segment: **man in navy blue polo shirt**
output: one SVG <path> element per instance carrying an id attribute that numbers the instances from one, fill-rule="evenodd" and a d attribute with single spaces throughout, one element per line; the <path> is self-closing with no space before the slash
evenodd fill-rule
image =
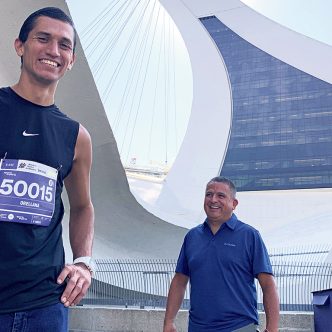
<path id="1" fill-rule="evenodd" d="M 257 330 L 258 320 L 256 289 L 254 279 L 257 278 L 263 291 L 263 302 L 266 314 L 266 332 L 277 332 L 279 316 L 279 303 L 269 258 L 266 248 L 258 231 L 252 227 L 238 220 L 233 211 L 238 204 L 235 185 L 228 179 L 223 177 L 216 177 L 209 181 L 206 188 L 204 207 L 207 217 L 204 223 L 190 230 L 185 237 L 177 263 L 176 272 L 170 287 L 164 324 L 164 332 L 176 332 L 174 321 L 182 302 L 188 281 L 190 280 L 190 293 L 189 332 L 242 331 L 253 332 Z"/>

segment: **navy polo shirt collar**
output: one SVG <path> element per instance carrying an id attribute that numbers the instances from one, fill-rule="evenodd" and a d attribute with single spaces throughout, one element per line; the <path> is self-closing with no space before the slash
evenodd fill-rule
<path id="1" fill-rule="evenodd" d="M 235 214 L 233 213 L 229 220 L 228 220 L 220 227 L 223 228 L 227 226 L 230 229 L 234 231 L 238 222 L 238 220 Z M 209 228 L 210 229 L 208 222 L 208 218 L 206 218 L 204 222 L 204 226 Z"/>
<path id="2" fill-rule="evenodd" d="M 235 214 L 233 213 L 231 217 L 225 224 L 232 230 L 234 230 L 238 222 L 238 220 Z"/>

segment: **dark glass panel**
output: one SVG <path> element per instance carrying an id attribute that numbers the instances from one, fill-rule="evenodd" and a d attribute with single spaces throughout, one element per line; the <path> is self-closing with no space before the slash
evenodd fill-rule
<path id="1" fill-rule="evenodd" d="M 241 38 L 215 17 L 212 16 L 200 19 L 214 40 L 225 62 L 230 80 L 233 99 L 233 109 L 232 130 L 228 148 L 221 174 L 231 178 L 237 186 L 239 191 L 258 190 L 332 187 L 332 85 L 295 68 L 263 51 Z"/>

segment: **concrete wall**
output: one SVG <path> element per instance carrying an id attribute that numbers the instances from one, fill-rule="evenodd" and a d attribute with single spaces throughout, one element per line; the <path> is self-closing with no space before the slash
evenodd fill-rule
<path id="1" fill-rule="evenodd" d="M 74 307 L 70 309 L 70 315 L 69 332 L 157 332 L 162 331 L 164 315 L 165 311 L 160 309 L 126 309 L 102 307 L 85 307 Z M 282 312 L 281 315 L 279 331 L 286 332 L 314 332 L 313 321 L 313 313 L 287 312 Z M 187 332 L 188 311 L 179 311 L 176 321 L 177 332 Z M 261 327 L 265 327 L 265 315 L 260 312 L 260 317 Z"/>

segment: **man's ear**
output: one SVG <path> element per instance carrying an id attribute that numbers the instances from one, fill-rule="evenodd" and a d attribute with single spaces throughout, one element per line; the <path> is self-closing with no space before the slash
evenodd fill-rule
<path id="1" fill-rule="evenodd" d="M 20 39 L 16 38 L 14 42 L 14 47 L 18 56 L 21 57 L 23 56 L 24 50 L 24 44 Z"/>
<path id="2" fill-rule="evenodd" d="M 235 198 L 233 201 L 233 210 L 235 210 L 235 208 L 236 208 L 238 204 L 238 200 Z"/>
<path id="3" fill-rule="evenodd" d="M 75 62 L 76 58 L 76 54 L 74 53 L 73 52 L 72 59 L 72 60 L 69 64 L 67 68 L 68 71 L 71 70 Z"/>

